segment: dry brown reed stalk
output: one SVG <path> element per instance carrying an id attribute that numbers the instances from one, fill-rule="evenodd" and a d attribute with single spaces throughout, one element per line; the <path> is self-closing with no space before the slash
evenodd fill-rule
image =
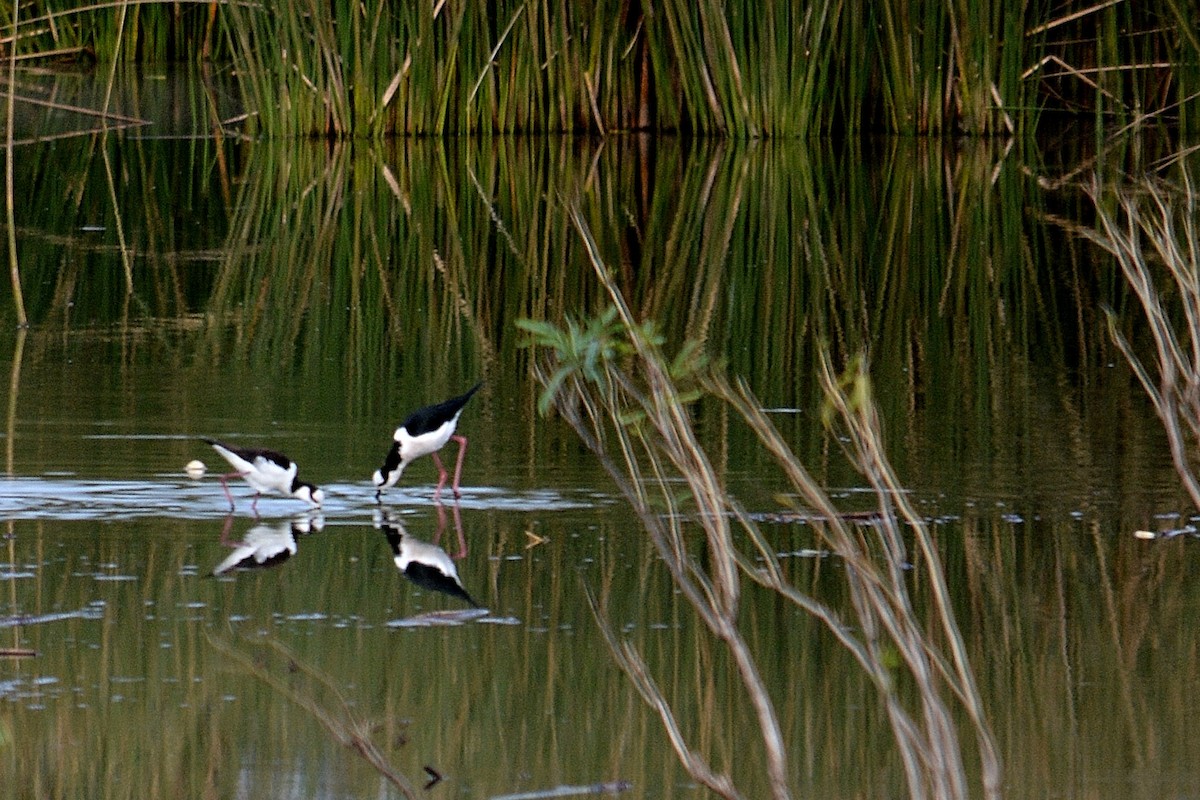
<path id="1" fill-rule="evenodd" d="M 15 78 L 15 46 L 10 46 L 8 65 L 8 88 L 6 101 L 5 150 L 5 194 L 8 250 L 10 274 L 18 325 L 23 328 L 29 324 L 24 303 L 20 276 L 16 235 L 14 200 L 14 104 Z M 13 0 L 12 19 L 13 34 L 15 38 L 19 15 L 19 0 Z"/>
<path id="2" fill-rule="evenodd" d="M 969 797 L 951 706 L 943 699 L 940 686 L 946 686 L 958 699 L 973 726 L 981 756 L 981 779 L 987 796 L 999 796 L 1001 775 L 1000 765 L 964 642 L 956 623 L 938 551 L 925 521 L 911 505 L 885 454 L 865 361 L 857 359 L 839 376 L 827 351 L 822 351 L 820 379 L 826 400 L 825 417 L 844 435 L 837 437 L 849 458 L 867 480 L 878 503 L 877 514 L 868 525 L 848 522 L 788 447 L 744 382 L 732 388 L 718 375 L 707 381 L 712 393 L 730 403 L 749 424 L 784 471 L 804 507 L 814 510 L 823 521 L 814 527 L 846 567 L 858 625 L 865 634 L 863 642 L 848 646 L 881 692 L 908 775 L 910 788 L 925 786 L 932 797 Z M 928 620 L 942 629 L 941 641 L 925 633 L 926 620 L 919 618 L 907 592 L 907 563 L 922 568 L 932 599 Z M 894 690 L 888 648 L 896 649 L 919 686 L 920 714 L 904 708 Z M 920 559 L 908 556 L 905 532 L 915 543 Z M 766 585 L 783 592 L 776 569 Z"/>
<path id="3" fill-rule="evenodd" d="M 5 460 L 5 473 L 11 477 L 14 473 L 16 432 L 17 404 L 20 393 L 21 373 L 26 336 L 28 332 L 27 327 L 21 327 L 17 332 L 12 359 L 6 415 Z"/>
<path id="4" fill-rule="evenodd" d="M 1098 227 L 1079 231 L 1113 256 L 1142 308 L 1154 347 L 1154 366 L 1147 367 L 1110 312 L 1108 320 L 1110 334 L 1142 384 L 1164 425 L 1174 465 L 1195 505 L 1200 509 L 1200 482 L 1189 454 L 1200 448 L 1200 224 L 1197 220 L 1197 195 L 1185 170 L 1178 186 L 1170 186 L 1149 177 L 1134 185 L 1112 186 L 1094 178 L 1083 187 L 1096 206 Z M 1168 308 L 1168 295 L 1176 299 Z M 1181 323 L 1177 323 L 1179 310 L 1183 314 Z"/>
<path id="5" fill-rule="evenodd" d="M 827 422 L 845 436 L 847 455 L 867 479 L 878 500 L 877 514 L 867 525 L 847 521 L 774 429 L 745 384 L 732 385 L 705 364 L 697 348 L 689 347 L 671 364 L 664 358 L 652 327 L 637 323 L 602 260 L 581 214 L 572 208 L 571 217 L 613 305 L 612 315 L 581 330 L 577 325 L 558 337 L 551 325 L 527 323 L 522 326 L 551 351 L 534 362 L 534 375 L 547 390 L 544 398 L 571 424 L 617 483 L 639 517 L 681 593 L 713 636 L 725 646 L 757 717 L 772 797 L 791 798 L 787 744 L 755 656 L 739 628 L 739 603 L 743 578 L 761 584 L 820 620 L 860 664 L 880 692 L 904 766 L 911 798 L 964 798 L 972 795 L 954 715 L 954 697 L 970 722 L 977 748 L 983 797 L 999 797 L 1001 776 L 999 760 L 949 599 L 939 555 L 924 520 L 915 512 L 885 458 L 865 366 L 860 360 L 844 375 L 838 375 L 829 356 L 823 357 L 821 379 L 827 400 Z M 723 485 L 693 429 L 685 403 L 701 386 L 739 412 L 782 468 L 820 535 L 844 564 L 855 618 L 848 625 L 834 609 L 788 582 L 771 543 Z M 593 599 L 593 608 L 616 660 L 661 719 L 679 759 L 692 777 L 723 798 L 742 797 L 729 775 L 718 772 L 690 744 L 668 702 L 633 645 L 617 637 Z M 929 609 L 915 609 L 909 594 L 910 561 L 920 570 L 933 598 Z M 703 565 L 688 546 L 698 526 L 705 539 Z M 897 689 L 896 654 L 917 699 Z M 907 538 L 915 540 L 917 553 L 909 556 Z"/>
<path id="6" fill-rule="evenodd" d="M 420 795 L 414 784 L 402 773 L 394 768 L 371 739 L 371 725 L 356 718 L 350 704 L 331 678 L 300 659 L 279 641 L 264 638 L 262 644 L 274 651 L 277 657 L 282 660 L 281 671 L 303 675 L 334 696 L 339 708 L 332 710 L 319 703 L 312 690 L 303 690 L 271 669 L 261 660 L 245 653 L 210 633 L 205 633 L 210 645 L 237 666 L 313 716 L 339 744 L 355 752 L 410 800 L 414 800 Z"/>

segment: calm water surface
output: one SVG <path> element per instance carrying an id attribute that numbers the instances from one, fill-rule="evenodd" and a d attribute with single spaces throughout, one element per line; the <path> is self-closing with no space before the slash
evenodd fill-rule
<path id="1" fill-rule="evenodd" d="M 659 724 L 612 660 L 585 596 L 598 596 L 617 632 L 640 648 L 693 745 L 759 797 L 766 791 L 753 721 L 728 660 L 700 629 L 614 485 L 561 420 L 540 418 L 515 318 L 592 314 L 604 303 L 559 201 L 576 196 L 637 312 L 660 320 L 671 344 L 694 335 L 752 385 L 797 452 L 848 511 L 873 504 L 820 426 L 815 345 L 869 350 L 890 457 L 939 541 L 960 623 L 1005 767 L 1005 794 L 1016 797 L 1200 797 L 1192 723 L 1200 698 L 1200 596 L 1189 514 L 1156 419 L 1105 332 L 1101 306 L 1128 307 L 1108 264 L 1044 221 L 1044 207 L 1078 209 L 1077 198 L 1040 189 L 1031 175 L 1070 171 L 1031 146 L 946 151 L 916 144 L 736 147 L 665 140 L 409 143 L 370 148 L 158 138 L 143 134 L 23 145 L 17 181 L 31 201 L 17 216 L 29 332 L 14 333 L 12 298 L 1 301 L 0 374 L 8 376 L 0 502 L 0 645 L 38 653 L 0 661 L 0 783 L 15 797 L 398 797 L 370 766 L 336 741 L 336 730 L 368 733 L 392 765 L 416 783 L 445 776 L 421 796 L 475 798 L 626 781 L 626 797 L 704 797 L 681 770 Z M 748 586 L 741 619 L 779 710 L 799 796 L 890 797 L 904 795 L 903 771 L 875 691 L 825 629 L 799 611 Z M 739 422 L 708 400 L 696 408 L 695 426 L 728 484 L 761 519 L 791 578 L 837 608 L 847 603 L 836 562 L 816 555 L 808 527 L 776 517 L 785 483 Z M 378 506 L 369 479 L 407 411 L 457 392 L 479 378 L 486 382 L 459 424 L 470 441 L 460 502 L 433 503 L 434 466 L 418 461 Z M 330 496 L 318 514 L 285 499 L 262 499 L 256 519 L 243 486 L 231 515 L 215 475 L 222 463 L 198 436 L 282 449 Z M 413 583 L 396 569 L 384 524 L 454 555 L 463 586 L 482 608 Z M 286 541 L 291 557 L 270 568 L 211 575 L 238 543 L 258 537 Z M 113 204 L 99 152 L 118 165 Z M 211 471 L 196 481 L 182 467 L 198 457 Z M 1184 534 L 1138 541 L 1137 528 Z"/>

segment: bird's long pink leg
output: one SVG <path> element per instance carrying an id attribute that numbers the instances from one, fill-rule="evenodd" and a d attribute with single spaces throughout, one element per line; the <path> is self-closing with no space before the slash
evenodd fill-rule
<path id="1" fill-rule="evenodd" d="M 227 484 L 228 479 L 235 476 L 240 476 L 239 472 L 233 472 L 220 476 L 220 480 L 225 494 L 229 502 L 231 511 L 235 508 L 235 503 Z"/>
<path id="2" fill-rule="evenodd" d="M 229 538 L 232 528 L 234 517 L 232 513 L 231 513 L 226 516 L 223 526 L 221 538 L 220 540 L 222 545 L 233 547 L 238 546 L 238 543 L 230 540 Z"/>
<path id="3" fill-rule="evenodd" d="M 436 450 L 432 456 L 439 473 L 439 481 L 436 488 L 434 498 L 436 500 L 440 499 L 440 494 L 445 484 L 448 474 Z"/>
<path id="4" fill-rule="evenodd" d="M 450 437 L 459 444 L 459 449 L 452 487 L 453 493 L 457 499 L 461 496 L 459 485 L 462 467 L 468 442 L 466 437 L 459 435 Z"/>
<path id="5" fill-rule="evenodd" d="M 457 502 L 452 505 L 454 523 L 458 544 L 458 551 L 450 557 L 455 560 L 461 559 L 467 555 L 467 548 L 462 527 L 460 508 Z M 439 501 L 435 501 L 438 521 L 436 532 L 432 541 L 433 545 L 438 545 L 447 523 L 444 505 Z"/>
<path id="6" fill-rule="evenodd" d="M 457 560 L 467 556 L 467 547 L 462 526 L 459 504 L 455 503 L 452 509 L 453 519 L 459 547 L 458 552 L 451 557 Z"/>

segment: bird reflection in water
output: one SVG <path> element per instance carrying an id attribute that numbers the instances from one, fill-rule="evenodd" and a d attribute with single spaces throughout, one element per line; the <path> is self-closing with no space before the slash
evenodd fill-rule
<path id="1" fill-rule="evenodd" d="M 394 555 L 394 562 L 403 575 L 419 587 L 443 593 L 462 600 L 475 608 L 480 607 L 462 585 L 453 558 L 436 543 L 441 537 L 445 524 L 445 511 L 439 503 L 439 528 L 434 542 L 423 541 L 408 534 L 404 526 L 385 509 L 377 509 L 375 515 L 375 526 L 383 531 Z M 454 505 L 453 513 L 459 548 L 455 558 L 460 558 L 466 554 L 466 549 L 458 507 Z"/>
<path id="2" fill-rule="evenodd" d="M 218 577 L 234 570 L 260 569 L 280 565 L 296 553 L 298 546 L 298 537 L 311 532 L 318 532 L 324 527 L 324 518 L 318 514 L 306 514 L 289 519 L 258 522 L 248 529 L 240 541 L 231 540 L 230 536 L 234 519 L 233 515 L 226 516 L 221 538 L 221 544 L 233 548 L 231 553 L 213 569 L 212 576 Z"/>

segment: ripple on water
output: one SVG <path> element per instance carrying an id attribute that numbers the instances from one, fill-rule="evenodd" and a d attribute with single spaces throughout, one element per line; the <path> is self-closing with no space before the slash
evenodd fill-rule
<path id="1" fill-rule="evenodd" d="M 37 477 L 0 478 L 0 520 L 54 519 L 59 520 L 123 520 L 148 517 L 190 519 L 223 518 L 230 512 L 219 482 L 214 478 L 196 481 L 162 476 L 154 480 L 106 480 L 86 479 L 64 474 L 49 474 Z M 466 488 L 456 505 L 464 509 L 487 509 L 517 511 L 561 511 L 592 508 L 613 502 L 612 498 L 592 491 L 567 493 L 549 489 L 515 490 L 484 486 Z M 321 511 L 328 515 L 360 513 L 377 508 L 374 487 L 363 484 L 326 484 L 327 500 Z M 434 506 L 430 486 L 416 486 L 402 490 L 391 490 L 382 498 L 385 506 Z M 306 507 L 292 499 L 263 496 L 256 505 L 263 516 L 286 515 Z M 238 512 L 248 512 L 253 495 L 248 488 L 231 484 Z"/>

